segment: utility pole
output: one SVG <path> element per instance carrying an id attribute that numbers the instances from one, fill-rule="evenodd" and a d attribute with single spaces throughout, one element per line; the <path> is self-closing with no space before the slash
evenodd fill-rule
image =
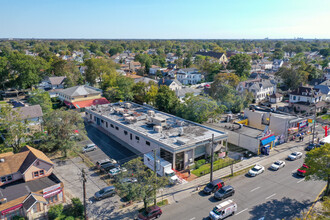
<path id="1" fill-rule="evenodd" d="M 212 134 L 212 138 L 211 149 L 211 165 L 210 178 L 210 182 L 214 181 L 213 180 L 213 155 L 214 153 L 213 152 L 214 148 L 213 150 L 214 140 L 214 134 Z"/>
<path id="2" fill-rule="evenodd" d="M 155 177 L 154 192 L 154 205 L 157 205 L 156 198 L 156 188 L 157 174 L 157 169 L 156 154 L 156 149 L 152 150 L 154 151 L 154 171 Z"/>
<path id="3" fill-rule="evenodd" d="M 84 204 L 84 219 L 87 220 L 88 220 L 87 211 L 86 196 L 86 183 L 87 181 L 85 171 L 83 167 L 82 171 L 83 187 L 83 198 L 84 202 L 83 200 Z"/>
<path id="4" fill-rule="evenodd" d="M 312 142 L 314 145 L 315 132 L 316 118 L 316 101 L 315 99 L 314 108 L 314 118 L 313 131 L 313 135 Z M 315 90 L 311 89 L 312 94 L 312 98 L 313 100 L 314 91 Z"/>

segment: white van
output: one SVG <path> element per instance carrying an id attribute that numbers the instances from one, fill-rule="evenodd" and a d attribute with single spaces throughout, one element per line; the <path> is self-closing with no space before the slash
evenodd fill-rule
<path id="1" fill-rule="evenodd" d="M 233 215 L 237 210 L 237 205 L 234 201 L 230 200 L 228 200 L 226 201 L 221 203 L 215 207 L 210 211 L 209 215 L 210 219 L 214 220 L 223 219 L 228 216 Z"/>

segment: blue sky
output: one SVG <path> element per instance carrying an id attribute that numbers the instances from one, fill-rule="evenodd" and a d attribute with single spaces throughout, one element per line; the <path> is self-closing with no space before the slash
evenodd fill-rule
<path id="1" fill-rule="evenodd" d="M 307 38 L 330 38 L 330 0 L 188 0 L 74 0 L 0 0 L 0 38 L 71 38 L 140 39 L 238 39 L 289 38 L 300 37 Z"/>

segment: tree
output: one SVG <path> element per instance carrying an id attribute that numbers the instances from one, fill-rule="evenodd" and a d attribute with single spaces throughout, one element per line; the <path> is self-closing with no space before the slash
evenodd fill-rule
<path id="1" fill-rule="evenodd" d="M 178 112 L 179 115 L 184 118 L 198 123 L 202 123 L 206 122 L 210 118 L 214 119 L 218 118 L 223 111 L 222 110 L 212 98 L 205 97 L 201 96 L 195 96 L 191 94 L 185 97 L 185 101 L 181 106 L 181 111 Z"/>
<path id="2" fill-rule="evenodd" d="M 127 101 L 129 100 L 133 100 L 133 94 L 132 89 L 134 84 L 134 80 L 125 76 L 116 73 L 112 74 L 108 74 L 104 75 L 102 85 L 103 90 L 105 90 L 104 95 L 107 99 L 113 102 L 120 101 L 118 100 L 123 100 Z"/>
<path id="3" fill-rule="evenodd" d="M 64 72 L 65 66 L 67 61 L 62 59 L 55 56 L 53 56 L 53 59 L 51 63 L 51 73 L 56 76 L 62 76 L 66 74 L 64 74 L 65 70 Z"/>
<path id="4" fill-rule="evenodd" d="M 236 74 L 232 73 L 220 73 L 215 76 L 214 81 L 211 85 L 210 93 L 212 97 L 213 97 L 216 99 L 221 99 L 221 97 L 225 97 L 231 90 L 236 88 L 240 80 L 238 76 Z"/>
<path id="5" fill-rule="evenodd" d="M 155 101 L 155 106 L 161 111 L 163 111 L 169 113 L 175 113 L 175 109 L 179 103 L 179 101 L 174 91 L 171 90 L 168 86 L 162 85 L 161 85 L 158 90 Z"/>
<path id="6" fill-rule="evenodd" d="M 134 85 L 132 89 L 132 91 L 134 95 L 134 101 L 138 103 L 143 104 L 145 101 L 146 103 L 146 97 L 148 89 L 148 85 L 144 82 L 142 81 L 135 84 Z"/>
<path id="7" fill-rule="evenodd" d="M 0 82 L 1 80 L 3 90 L 5 90 L 5 83 L 9 81 L 10 79 L 9 71 L 10 73 L 9 68 L 9 63 L 7 57 L 0 57 Z"/>
<path id="8" fill-rule="evenodd" d="M 31 105 L 35 105 L 39 104 L 41 106 L 43 113 L 44 114 L 45 114 L 52 111 L 52 104 L 50 96 L 48 92 L 40 90 L 34 90 L 30 95 L 30 99 L 29 97 L 28 101 Z"/>
<path id="9" fill-rule="evenodd" d="M 23 144 L 23 142 L 27 136 L 26 132 L 27 130 L 27 126 L 26 121 L 22 119 L 19 112 L 19 108 L 15 109 L 8 105 L 3 105 L 0 110 L 0 124 L 1 132 L 5 139 L 5 144 L 12 147 L 15 153 L 19 152 Z"/>
<path id="10" fill-rule="evenodd" d="M 330 144 L 326 144 L 318 148 L 316 148 L 306 154 L 305 163 L 309 168 L 307 170 L 305 174 L 305 178 L 307 181 L 312 180 L 317 180 L 326 181 L 327 183 L 326 189 L 325 191 L 325 195 L 329 195 L 330 189 Z"/>
<path id="11" fill-rule="evenodd" d="M 152 200 L 155 195 L 155 192 L 159 189 L 165 186 L 169 183 L 167 177 L 160 177 L 156 176 L 154 172 L 146 167 L 140 158 L 136 158 L 131 160 L 123 165 L 128 171 L 120 174 L 119 179 L 126 177 L 132 177 L 137 179 L 138 181 L 133 184 L 127 183 L 123 183 L 118 180 L 115 184 L 116 188 L 118 189 L 121 196 L 125 196 L 130 201 L 134 201 L 143 200 L 145 209 Z"/>
<path id="12" fill-rule="evenodd" d="M 22 54 L 15 52 L 17 53 L 12 53 L 9 58 L 10 67 L 9 67 L 12 72 L 12 74 L 14 78 L 13 85 L 19 88 L 24 89 L 30 88 L 40 82 L 40 81 L 46 74 L 46 70 L 50 69 L 49 68 L 49 65 L 43 58 L 39 57 L 35 57 Z"/>
<path id="13" fill-rule="evenodd" d="M 239 77 L 247 77 L 249 76 L 249 72 L 251 68 L 251 56 L 250 56 L 246 54 L 237 54 L 231 57 L 230 56 L 230 60 L 228 64 L 227 69 L 234 69 L 236 73 Z"/>
<path id="14" fill-rule="evenodd" d="M 44 125 L 47 132 L 45 148 L 47 148 L 43 150 L 53 151 L 60 150 L 66 158 L 68 150 L 73 149 L 77 140 L 76 138 L 76 131 L 80 131 L 79 136 L 84 136 L 83 130 L 84 127 L 83 120 L 78 112 L 71 110 L 66 111 L 58 109 L 53 111 L 52 113 L 49 113 L 44 116 Z"/>
<path id="15" fill-rule="evenodd" d="M 146 95 L 146 100 L 148 104 L 155 105 L 156 103 L 156 99 L 158 92 L 158 86 L 156 85 L 150 85 L 150 87 Z"/>
<path id="16" fill-rule="evenodd" d="M 284 51 L 280 49 L 276 48 L 273 54 L 273 58 L 276 59 L 283 59 L 284 57 Z"/>
<path id="17" fill-rule="evenodd" d="M 81 217 L 83 216 L 84 208 L 83 204 L 82 203 L 79 198 L 73 198 L 71 199 L 72 203 L 72 206 L 70 211 L 70 215 L 74 216 L 75 217 Z"/>
<path id="18" fill-rule="evenodd" d="M 186 68 L 189 68 L 192 64 L 191 58 L 192 58 L 190 55 L 186 57 L 183 62 L 183 66 Z"/>
<path id="19" fill-rule="evenodd" d="M 54 220 L 62 216 L 63 209 L 63 205 L 62 204 L 58 204 L 58 205 L 51 206 L 48 211 L 48 216 L 50 220 Z"/>
<path id="20" fill-rule="evenodd" d="M 286 85 L 289 89 L 293 90 L 298 88 L 301 84 L 305 84 L 306 83 L 308 79 L 309 73 L 307 72 L 303 69 L 296 65 L 292 65 L 291 67 L 281 67 L 278 72 L 275 73 L 276 76 L 280 76 L 282 78 L 284 85 Z"/>
<path id="21" fill-rule="evenodd" d="M 100 77 L 105 74 L 109 74 L 115 71 L 115 63 L 114 65 L 113 61 L 104 59 L 97 59 L 93 58 L 85 61 L 85 64 L 87 68 L 85 73 L 86 81 L 92 85 L 95 85 L 98 78 L 102 78 Z"/>

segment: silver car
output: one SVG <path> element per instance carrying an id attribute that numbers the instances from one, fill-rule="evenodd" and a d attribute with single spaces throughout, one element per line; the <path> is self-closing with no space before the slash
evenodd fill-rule
<path id="1" fill-rule="evenodd" d="M 275 171 L 280 169 L 281 168 L 285 166 L 285 162 L 280 160 L 275 162 L 270 166 L 270 169 L 275 170 Z"/>
<path id="2" fill-rule="evenodd" d="M 90 144 L 86 145 L 85 148 L 84 146 L 82 151 L 85 153 L 91 151 L 93 151 L 97 149 L 97 146 L 94 144 Z"/>

